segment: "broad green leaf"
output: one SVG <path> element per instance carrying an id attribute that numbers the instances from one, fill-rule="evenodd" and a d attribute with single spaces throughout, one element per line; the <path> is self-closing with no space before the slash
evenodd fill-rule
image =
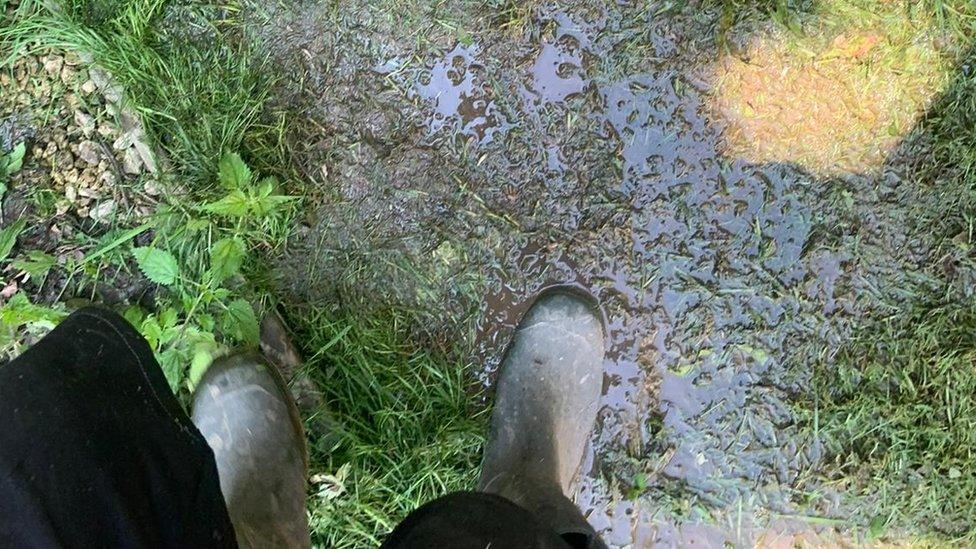
<path id="1" fill-rule="evenodd" d="M 22 217 L 11 225 L 1 230 L 0 231 L 0 262 L 6 260 L 16 243 L 17 238 L 26 226 L 27 220 Z"/>
<path id="2" fill-rule="evenodd" d="M 27 296 L 22 293 L 17 293 L 6 302 L 0 309 L 0 324 L 10 328 L 15 328 L 27 324 L 39 325 L 43 327 L 52 328 L 67 315 L 62 312 L 50 308 L 32 304 Z"/>
<path id="3" fill-rule="evenodd" d="M 7 175 L 15 173 L 21 169 L 26 149 L 25 143 L 21 141 L 7 156 L 7 163 L 5 171 Z"/>
<path id="4" fill-rule="evenodd" d="M 204 205 L 202 209 L 209 212 L 219 215 L 231 217 L 243 217 L 247 215 L 249 210 L 250 202 L 247 196 L 241 190 L 235 190 L 230 192 L 227 196 L 215 202 Z"/>
<path id="5" fill-rule="evenodd" d="M 152 349 L 158 350 L 159 348 L 162 337 L 162 328 L 155 316 L 150 315 L 144 319 L 140 327 L 140 332 L 147 341 Z"/>
<path id="6" fill-rule="evenodd" d="M 164 329 L 176 327 L 178 318 L 178 313 L 176 309 L 172 307 L 169 307 L 162 312 L 159 316 L 160 324 Z"/>
<path id="7" fill-rule="evenodd" d="M 294 200 L 294 197 L 279 195 L 273 195 L 258 199 L 252 204 L 255 215 L 259 217 L 263 217 L 274 211 L 280 206 L 290 201 Z"/>
<path id="8" fill-rule="evenodd" d="M 222 157 L 219 167 L 219 176 L 221 184 L 226 188 L 232 190 L 237 190 L 242 189 L 249 185 L 252 177 L 251 171 L 237 153 L 227 153 Z"/>
<path id="9" fill-rule="evenodd" d="M 143 247 L 133 249 L 133 253 L 141 270 L 147 278 L 156 283 L 168 286 L 174 284 L 179 274 L 179 267 L 176 258 L 168 251 L 152 247 Z"/>
<path id="10" fill-rule="evenodd" d="M 138 305 L 133 305 L 124 310 L 123 316 L 128 322 L 134 326 L 141 326 L 146 316 L 145 311 Z"/>
<path id="11" fill-rule="evenodd" d="M 43 279 L 56 263 L 55 257 L 38 250 L 32 250 L 27 253 L 26 257 L 19 258 L 12 261 L 12 266 L 16 269 L 24 272 L 34 279 Z"/>
<path id="12" fill-rule="evenodd" d="M 194 347 L 193 355 L 190 364 L 188 375 L 188 384 L 191 391 L 194 390 L 213 361 L 212 346 L 205 344 L 199 344 Z"/>
<path id="13" fill-rule="evenodd" d="M 196 321 L 202 330 L 209 332 L 213 331 L 215 327 L 215 321 L 212 315 L 204 313 L 196 315 Z"/>
<path id="14" fill-rule="evenodd" d="M 242 299 L 237 299 L 228 304 L 223 320 L 222 325 L 223 330 L 231 336 L 248 344 L 255 345 L 258 343 L 259 333 L 259 326 L 258 321 L 251 305 L 246 301 Z"/>
<path id="15" fill-rule="evenodd" d="M 221 281 L 237 273 L 241 267 L 246 251 L 245 244 L 240 238 L 234 237 L 221 239 L 215 242 L 210 252 L 211 270 L 217 280 Z"/>
<path id="16" fill-rule="evenodd" d="M 186 363 L 185 358 L 178 348 L 173 347 L 166 350 L 158 355 L 159 362 L 171 390 L 175 393 L 178 387 L 183 368 Z"/>
<path id="17" fill-rule="evenodd" d="M 262 217 L 270 213 L 276 209 L 281 205 L 295 199 L 295 197 L 272 194 L 277 190 L 278 182 L 276 178 L 272 177 L 266 177 L 257 185 L 257 194 L 251 205 L 252 209 L 257 216 Z"/>
<path id="18" fill-rule="evenodd" d="M 276 190 L 278 183 L 277 179 L 273 176 L 269 176 L 261 180 L 258 186 L 258 196 L 262 198 L 268 197 Z"/>

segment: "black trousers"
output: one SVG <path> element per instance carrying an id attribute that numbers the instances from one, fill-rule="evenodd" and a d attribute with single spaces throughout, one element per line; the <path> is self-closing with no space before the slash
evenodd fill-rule
<path id="1" fill-rule="evenodd" d="M 233 528 L 221 493 L 213 453 L 170 391 L 147 343 L 124 319 L 106 310 L 90 308 L 79 310 L 16 360 L 0 367 L 0 547 L 236 547 Z M 561 538 L 528 511 L 500 497 L 479 493 L 457 493 L 435 500 L 412 513 L 389 537 L 383 547 L 532 548 L 573 547 L 578 540 Z"/>

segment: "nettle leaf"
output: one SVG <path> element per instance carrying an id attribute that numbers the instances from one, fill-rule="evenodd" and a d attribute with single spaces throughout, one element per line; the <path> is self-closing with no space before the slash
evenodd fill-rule
<path id="1" fill-rule="evenodd" d="M 23 292 L 19 292 L 12 297 L 0 309 L 0 325 L 11 328 L 17 328 L 26 324 L 32 324 L 42 327 L 52 328 L 66 316 L 66 314 L 48 307 L 32 304 L 29 299 Z"/>
<path id="2" fill-rule="evenodd" d="M 223 331 L 237 339 L 253 345 L 258 344 L 259 334 L 259 323 L 252 307 L 246 300 L 241 299 L 237 299 L 228 304 L 222 320 L 222 327 Z"/>
<path id="3" fill-rule="evenodd" d="M 57 260 L 52 256 L 39 250 L 32 250 L 27 252 L 26 256 L 12 261 L 12 266 L 16 269 L 28 274 L 33 279 L 43 279 L 54 266 Z"/>
<path id="4" fill-rule="evenodd" d="M 241 189 L 250 184 L 252 176 L 251 171 L 237 153 L 227 153 L 222 158 L 219 165 L 219 176 L 220 182 L 226 189 Z"/>
<path id="5" fill-rule="evenodd" d="M 250 201 L 247 195 L 238 189 L 230 192 L 227 196 L 215 202 L 204 205 L 202 209 L 209 212 L 219 215 L 231 217 L 243 217 L 247 215 L 250 207 Z"/>
<path id="6" fill-rule="evenodd" d="M 22 217 L 11 225 L 1 230 L 0 231 L 0 263 L 8 258 L 16 242 L 17 238 L 26 226 L 27 220 Z"/>
<path id="7" fill-rule="evenodd" d="M 175 393 L 177 391 L 182 374 L 184 366 L 186 362 L 184 354 L 180 349 L 173 347 L 164 351 L 157 356 L 160 366 L 171 390 Z"/>
<path id="8" fill-rule="evenodd" d="M 187 382 L 191 391 L 194 390 L 213 361 L 213 358 L 210 347 L 205 345 L 197 345 L 194 348 L 189 370 Z"/>
<path id="9" fill-rule="evenodd" d="M 26 146 L 24 142 L 20 142 L 7 156 L 7 159 L 5 171 L 9 175 L 14 173 L 22 169 L 23 161 L 26 150 Z"/>
<path id="10" fill-rule="evenodd" d="M 124 312 L 123 316 L 128 322 L 134 326 L 141 326 L 146 317 L 146 312 L 138 305 L 129 306 Z"/>
<path id="11" fill-rule="evenodd" d="M 263 217 L 271 213 L 280 207 L 281 205 L 294 200 L 295 197 L 279 195 L 272 195 L 256 200 L 253 206 L 254 211 L 257 216 Z"/>
<path id="12" fill-rule="evenodd" d="M 260 181 L 257 187 L 258 195 L 261 199 L 270 196 L 274 192 L 278 185 L 277 177 L 269 176 Z"/>
<path id="13" fill-rule="evenodd" d="M 150 315 L 144 319 L 140 326 L 140 332 L 154 351 L 158 351 L 162 338 L 162 328 L 155 316 Z"/>
<path id="14" fill-rule="evenodd" d="M 276 178 L 272 177 L 267 177 L 260 182 L 258 186 L 256 198 L 252 205 L 254 212 L 257 216 L 262 217 L 272 212 L 280 206 L 295 199 L 295 197 L 272 194 L 277 190 L 278 182 Z"/>
<path id="15" fill-rule="evenodd" d="M 174 284 L 179 274 L 179 267 L 176 258 L 168 251 L 152 247 L 142 247 L 133 249 L 133 253 L 140 269 L 147 278 L 156 283 L 168 286 Z"/>
<path id="16" fill-rule="evenodd" d="M 175 328 L 179 319 L 177 310 L 173 307 L 169 307 L 159 314 L 159 319 L 161 326 L 165 329 Z"/>
<path id="17" fill-rule="evenodd" d="M 211 270 L 215 277 L 218 281 L 223 280 L 237 273 L 241 266 L 246 252 L 245 243 L 238 237 L 220 239 L 214 243 L 210 252 Z"/>

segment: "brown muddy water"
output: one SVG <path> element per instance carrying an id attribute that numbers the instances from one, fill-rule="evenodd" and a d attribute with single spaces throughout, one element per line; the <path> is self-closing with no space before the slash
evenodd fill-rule
<path id="1" fill-rule="evenodd" d="M 520 25 L 502 26 L 490 8 L 452 2 L 418 16 L 425 25 L 390 11 L 353 2 L 340 9 L 309 2 L 274 13 L 267 24 L 276 38 L 271 48 L 288 82 L 280 100 L 302 105 L 310 120 L 295 138 L 300 167 L 332 195 L 305 231 L 304 242 L 283 265 L 291 299 L 341 299 L 343 292 L 356 292 L 423 311 L 431 319 L 426 336 L 453 342 L 473 356 L 474 375 L 488 386 L 525 305 L 542 287 L 569 283 L 593 293 L 603 303 L 609 329 L 602 409 L 576 499 L 612 546 L 745 546 L 818 536 L 808 517 L 844 517 L 836 495 L 809 482 L 822 456 L 818 439 L 797 429 L 790 403 L 805 399 L 812 360 L 830 356 L 858 314 L 897 291 L 901 274 L 923 259 L 926 250 L 905 232 L 903 164 L 894 158 L 877 174 L 818 179 L 788 163 L 754 164 L 723 154 L 723 121 L 711 116 L 708 75 L 718 55 L 713 17 L 666 10 L 659 4 L 574 2 L 539 8 Z"/>

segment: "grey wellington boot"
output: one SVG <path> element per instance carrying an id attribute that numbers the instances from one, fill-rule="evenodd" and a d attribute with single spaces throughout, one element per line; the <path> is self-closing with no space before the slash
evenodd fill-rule
<path id="1" fill-rule="evenodd" d="M 570 499 L 574 491 L 586 446 L 595 426 L 602 386 L 604 347 L 602 322 L 591 300 L 565 290 L 557 289 L 543 294 L 528 311 L 518 327 L 501 367 L 497 387 L 490 435 L 485 454 L 480 485 L 481 490 L 501 495 L 527 508 L 565 537 L 594 537 L 592 530 Z"/>
<path id="2" fill-rule="evenodd" d="M 279 373 L 259 356 L 246 354 L 220 359 L 207 370 L 196 389 L 193 400 L 192 420 L 207 440 L 215 455 L 221 488 L 239 545 L 243 547 L 310 547 L 306 510 L 307 448 L 298 411 Z"/>

